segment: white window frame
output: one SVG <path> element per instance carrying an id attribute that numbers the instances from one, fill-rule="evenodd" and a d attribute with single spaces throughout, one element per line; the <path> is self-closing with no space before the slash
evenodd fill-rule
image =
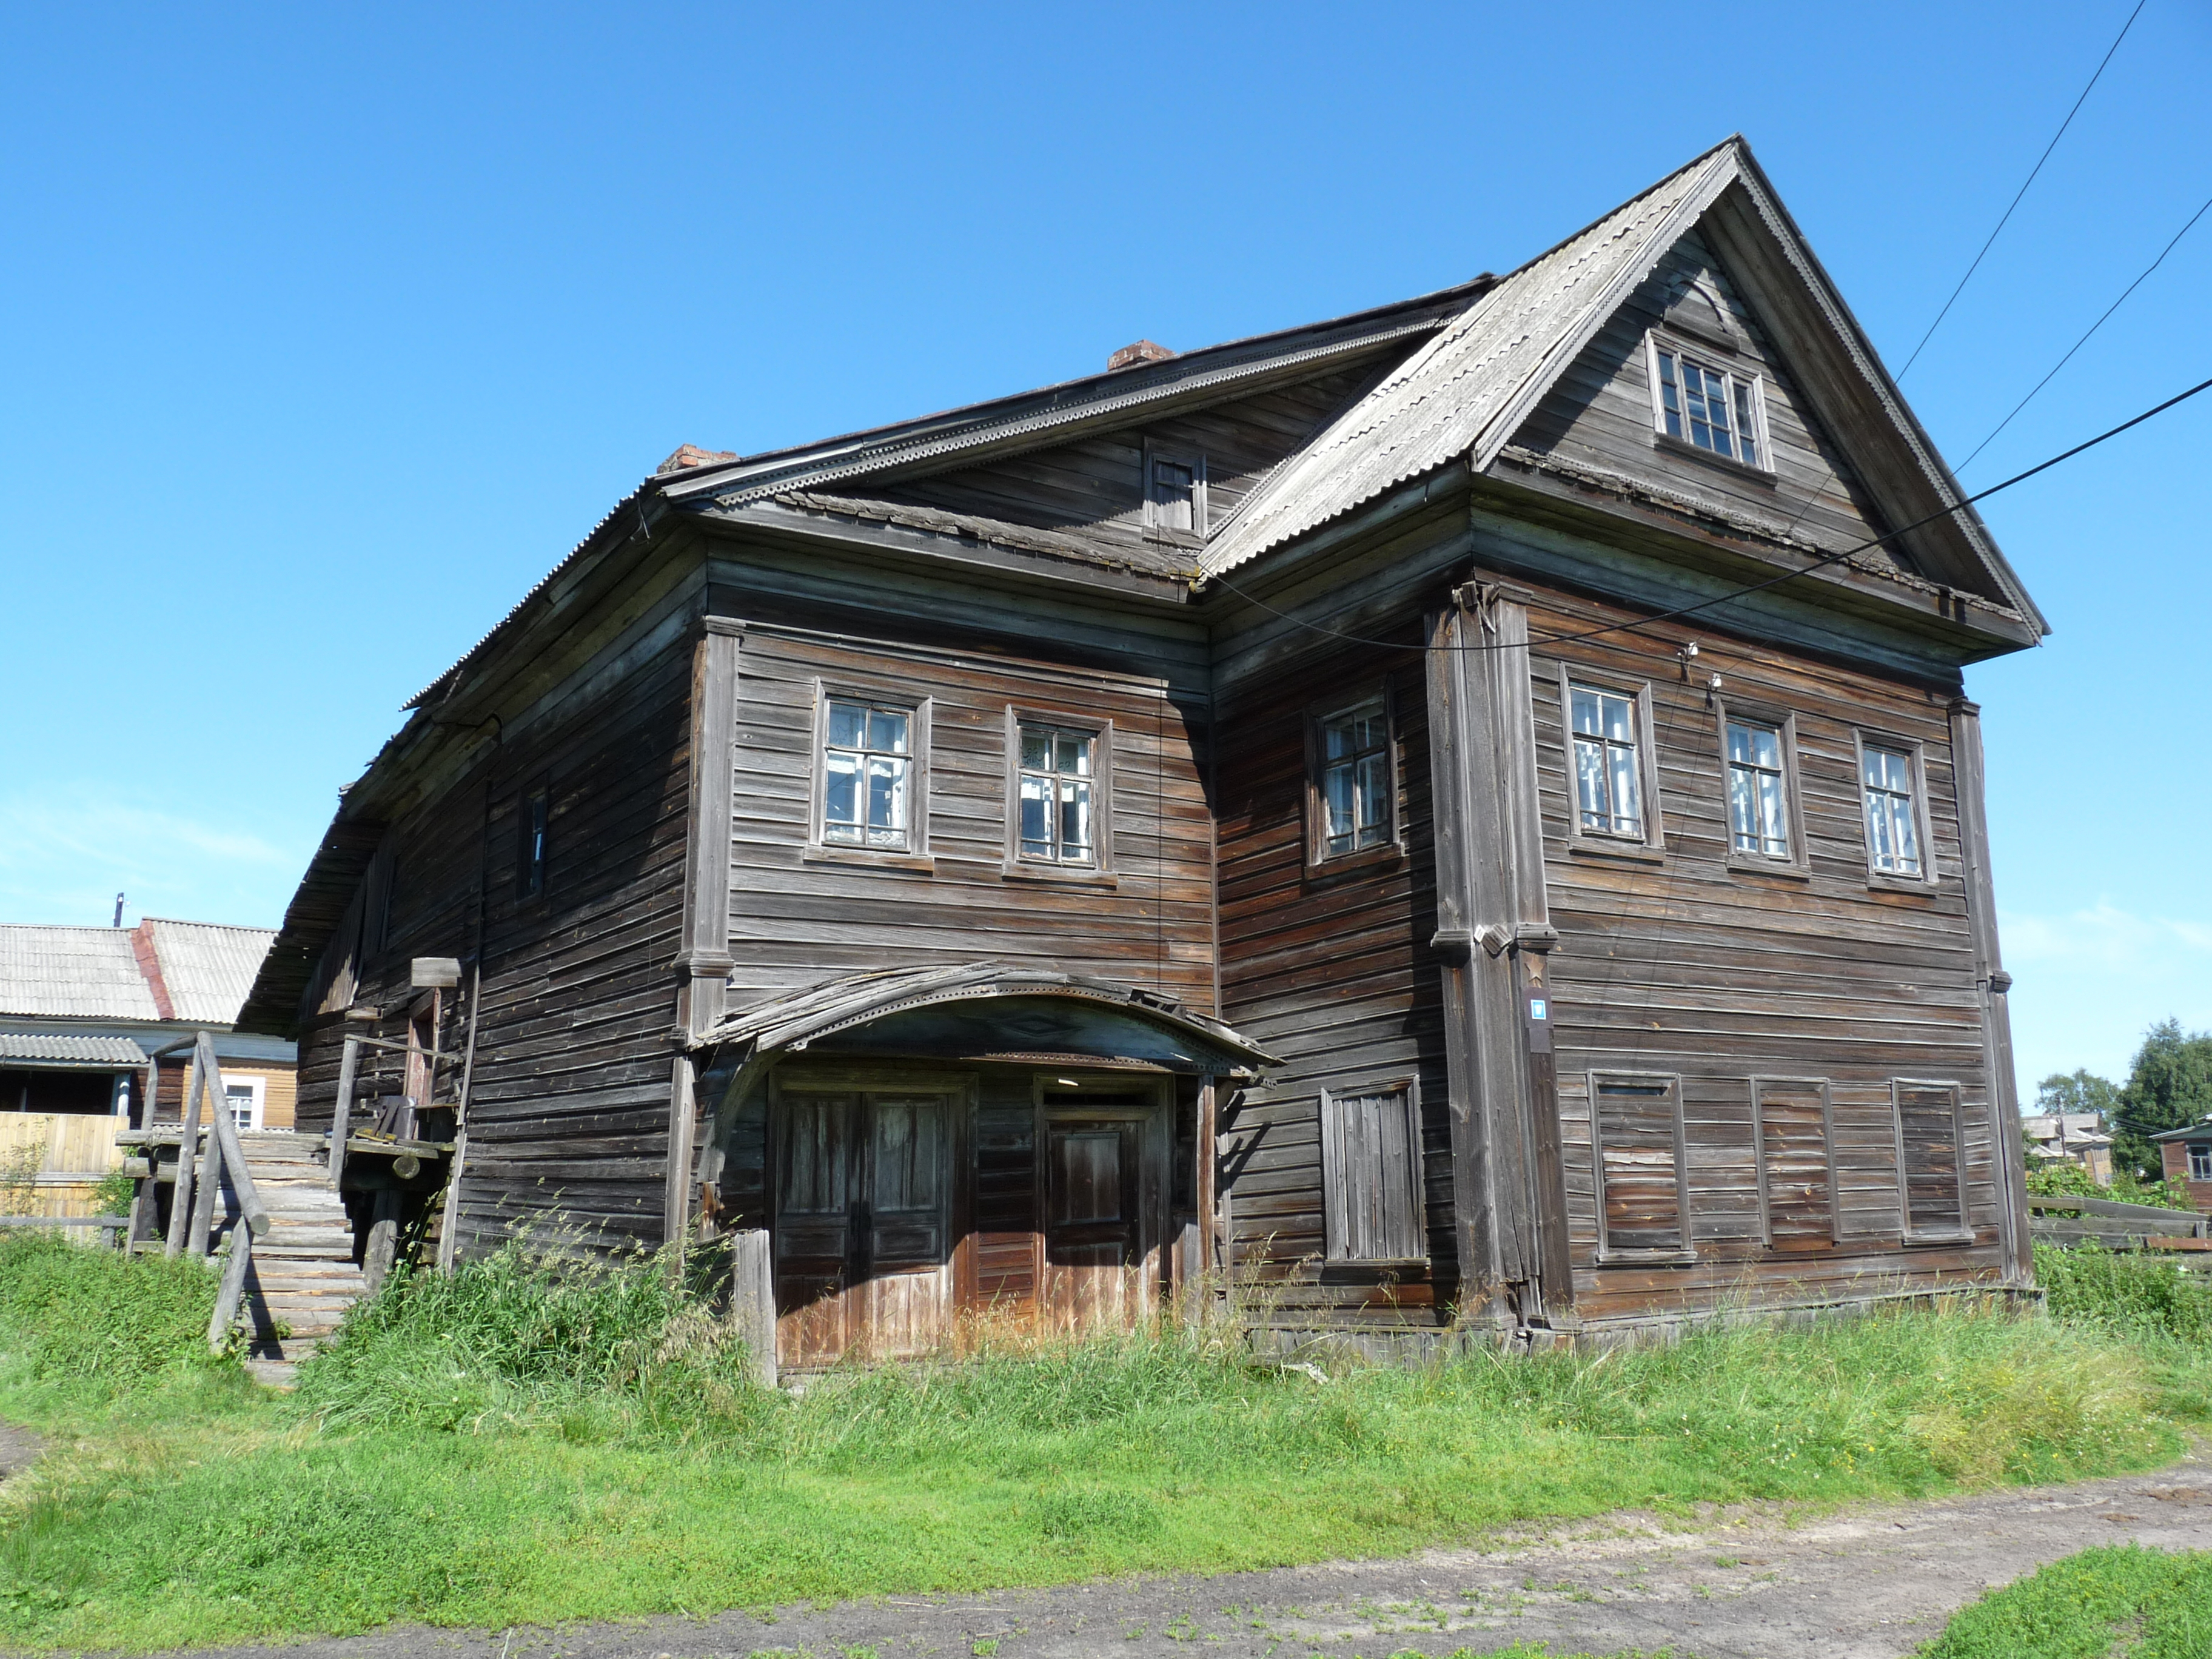
<path id="1" fill-rule="evenodd" d="M 860 863 L 927 870 L 934 867 L 928 848 L 931 698 L 881 687 L 817 679 L 815 683 L 815 707 L 809 769 L 807 858 L 814 860 Z M 908 718 L 907 821 L 902 845 L 892 846 L 828 840 L 826 816 L 830 706 L 833 702 L 852 702 L 904 713 Z"/>
<path id="2" fill-rule="evenodd" d="M 1939 883 L 1931 816 L 1924 743 L 1875 729 L 1854 728 L 1853 796 L 1857 814 L 1869 886 L 1903 891 L 1925 892 Z M 1865 754 L 1869 747 L 1905 756 L 1911 770 L 1914 830 L 1918 838 L 1921 869 L 1917 874 L 1877 868 L 1866 812 Z"/>
<path id="3" fill-rule="evenodd" d="M 1773 452 L 1766 416 L 1764 374 L 1755 367 L 1731 361 L 1733 351 L 1656 329 L 1647 333 L 1645 355 L 1654 441 L 1669 449 L 1769 478 L 1773 475 Z M 1689 431 L 1686 409 L 1683 412 L 1684 431 L 1678 434 L 1668 431 L 1660 360 L 1662 354 L 1688 359 L 1702 374 L 1721 375 L 1728 384 L 1727 402 L 1732 434 L 1747 410 L 1756 458 L 1746 460 L 1739 453 L 1724 453 L 1697 444 Z"/>
<path id="4" fill-rule="evenodd" d="M 219 1072 L 224 1109 L 233 1112 L 235 1123 L 234 1103 L 230 1098 L 231 1090 L 239 1089 L 247 1091 L 251 1097 L 250 1122 L 238 1126 L 240 1133 L 258 1132 L 264 1127 L 267 1080 L 264 1076 Z"/>
<path id="5" fill-rule="evenodd" d="M 2212 1143 L 2185 1143 L 2185 1168 L 2187 1179 L 2193 1182 L 2212 1181 Z"/>
<path id="6" fill-rule="evenodd" d="M 1665 844 L 1664 817 L 1661 803 L 1652 690 L 1649 682 L 1630 682 L 1601 672 L 1588 671 L 1562 660 L 1558 668 L 1558 708 L 1565 797 L 1565 818 L 1570 851 L 1625 856 L 1651 863 L 1663 860 Z M 1626 699 L 1633 705 L 1643 823 L 1641 837 L 1585 828 L 1582 823 L 1571 693 L 1577 686 Z"/>
<path id="7" fill-rule="evenodd" d="M 1307 841 L 1305 863 L 1309 871 L 1346 869 L 1375 860 L 1395 860 L 1403 850 L 1398 803 L 1401 787 L 1394 702 L 1387 684 L 1376 684 L 1350 696 L 1334 697 L 1309 704 L 1306 714 L 1307 783 Z M 1382 835 L 1370 844 L 1334 851 L 1330 848 L 1326 781 L 1329 763 L 1326 750 L 1327 725 L 1370 707 L 1378 708 L 1384 735 L 1382 750 L 1384 762 Z"/>
<path id="8" fill-rule="evenodd" d="M 1006 709 L 1006 830 L 1002 872 L 1008 878 L 1115 885 L 1113 835 L 1115 729 L 1112 720 L 1036 706 L 1009 704 Z M 1024 854 L 1020 825 L 1021 731 L 1026 725 L 1085 733 L 1092 739 L 1091 805 L 1092 859 L 1079 862 L 1042 859 Z"/>
<path id="9" fill-rule="evenodd" d="M 1809 874 L 1809 859 L 1804 822 L 1796 713 L 1751 702 L 1736 702 L 1716 693 L 1713 698 L 1722 788 L 1720 817 L 1726 862 L 1731 869 L 1802 877 Z M 1735 844 L 1732 793 L 1734 765 L 1729 749 L 1729 730 L 1731 723 L 1762 727 L 1776 732 L 1780 738 L 1782 787 L 1787 848 L 1783 855 L 1737 848 Z"/>

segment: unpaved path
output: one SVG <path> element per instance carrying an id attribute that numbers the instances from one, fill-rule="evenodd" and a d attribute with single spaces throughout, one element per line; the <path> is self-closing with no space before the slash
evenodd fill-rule
<path id="1" fill-rule="evenodd" d="M 865 1648 L 882 1659 L 1051 1659 L 1093 1655 L 1343 1656 L 1443 1655 L 1544 1641 L 1559 1652 L 1672 1650 L 1703 1659 L 1894 1659 L 1936 1635 L 1952 1612 L 1990 1588 L 2081 1548 L 2134 1540 L 2159 1547 L 2212 1549 L 2212 1446 L 2199 1446 L 2191 1458 L 2151 1474 L 1838 1514 L 1790 1527 L 1782 1513 L 1744 1507 L 1713 1511 L 1686 1529 L 1666 1529 L 1651 1516 L 1632 1512 L 1495 1543 L 1382 1562 L 1342 1562 L 1205 1578 L 1132 1579 L 982 1596 L 887 1598 L 783 1612 L 487 1633 L 405 1629 L 265 1650 L 285 1659 L 720 1659 L 775 1653 L 853 1659 Z"/>

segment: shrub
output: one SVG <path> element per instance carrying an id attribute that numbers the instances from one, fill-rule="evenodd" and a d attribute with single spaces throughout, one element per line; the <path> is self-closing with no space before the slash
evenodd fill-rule
<path id="1" fill-rule="evenodd" d="M 2066 1160 L 2049 1160 L 2031 1164 L 2027 1175 L 2027 1190 L 2033 1195 L 2050 1197 L 2089 1197 L 2188 1212 L 2195 1210 L 2195 1202 L 2185 1182 L 2167 1180 L 2154 1183 L 2140 1182 L 2128 1170 L 2117 1170 L 2110 1186 L 2100 1184 L 2085 1167 Z"/>
<path id="2" fill-rule="evenodd" d="M 105 1393 L 130 1393 L 175 1370 L 209 1363 L 206 1334 L 216 1290 L 216 1278 L 198 1262 L 92 1248 L 46 1231 L 11 1230 L 0 1236 L 0 1323 L 35 1379 L 92 1384 Z"/>
<path id="3" fill-rule="evenodd" d="M 2114 1252 L 2087 1242 L 2070 1249 L 2038 1242 L 2034 1246 L 2035 1271 L 2055 1319 L 2099 1327 L 2123 1334 L 2154 1334 L 2195 1342 L 2212 1341 L 2212 1278 L 2154 1252 Z"/>

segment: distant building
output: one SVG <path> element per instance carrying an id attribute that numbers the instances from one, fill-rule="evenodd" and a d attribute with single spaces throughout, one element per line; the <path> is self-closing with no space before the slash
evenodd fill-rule
<path id="1" fill-rule="evenodd" d="M 0 925 L 0 1161 L 22 1177 L 27 1146 L 40 1147 L 34 1179 L 40 1213 L 81 1214 L 94 1183 L 115 1164 L 113 1137 L 118 1122 L 145 1123 L 149 1111 L 173 1121 L 182 1098 L 191 1040 L 202 1029 L 213 1032 L 222 1091 L 240 1127 L 289 1128 L 295 1115 L 296 1045 L 282 1038 L 236 1033 L 232 1028 L 275 934 L 272 930 L 149 918 L 132 928 Z"/>
<path id="2" fill-rule="evenodd" d="M 2197 1211 L 2212 1214 L 2212 1115 L 2197 1122 L 2150 1136 L 2160 1147 L 2163 1173 L 2167 1181 L 2185 1182 Z"/>
<path id="3" fill-rule="evenodd" d="M 2112 1137 L 2105 1132 L 2101 1119 L 2094 1113 L 2064 1113 L 2023 1116 L 2022 1129 L 2034 1150 L 2033 1155 L 2046 1161 L 2068 1161 L 2082 1166 L 2100 1185 L 2110 1185 L 2112 1179 Z"/>

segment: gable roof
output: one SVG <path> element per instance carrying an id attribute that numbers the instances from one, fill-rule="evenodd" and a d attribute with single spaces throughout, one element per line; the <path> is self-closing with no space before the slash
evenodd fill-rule
<path id="1" fill-rule="evenodd" d="M 2043 620 L 1909 408 L 1740 137 L 1733 137 L 1491 287 L 1254 493 L 1204 552 L 1202 568 L 1224 573 L 1336 519 L 1398 485 L 1454 461 L 1486 470 L 1602 326 L 1683 236 L 1727 201 L 1747 210 L 1728 215 L 1732 244 L 1764 234 L 1778 256 L 1766 278 L 1768 303 L 1790 308 L 1801 343 L 1809 339 L 1833 360 L 1808 390 L 1856 404 L 1855 428 L 1893 445 L 1900 462 L 1883 506 L 1903 525 L 1954 508 L 1922 534 L 1924 541 L 1952 544 L 1949 559 L 1932 561 L 2010 605 L 2042 631 Z M 1755 305 L 1760 297 L 1748 271 L 1734 274 Z"/>
<path id="2" fill-rule="evenodd" d="M 0 1016 L 230 1024 L 234 1023 L 276 934 L 274 930 L 148 918 L 137 928 L 21 925 L 0 925 Z M 143 960 L 133 941 L 151 939 L 151 959 Z"/>

